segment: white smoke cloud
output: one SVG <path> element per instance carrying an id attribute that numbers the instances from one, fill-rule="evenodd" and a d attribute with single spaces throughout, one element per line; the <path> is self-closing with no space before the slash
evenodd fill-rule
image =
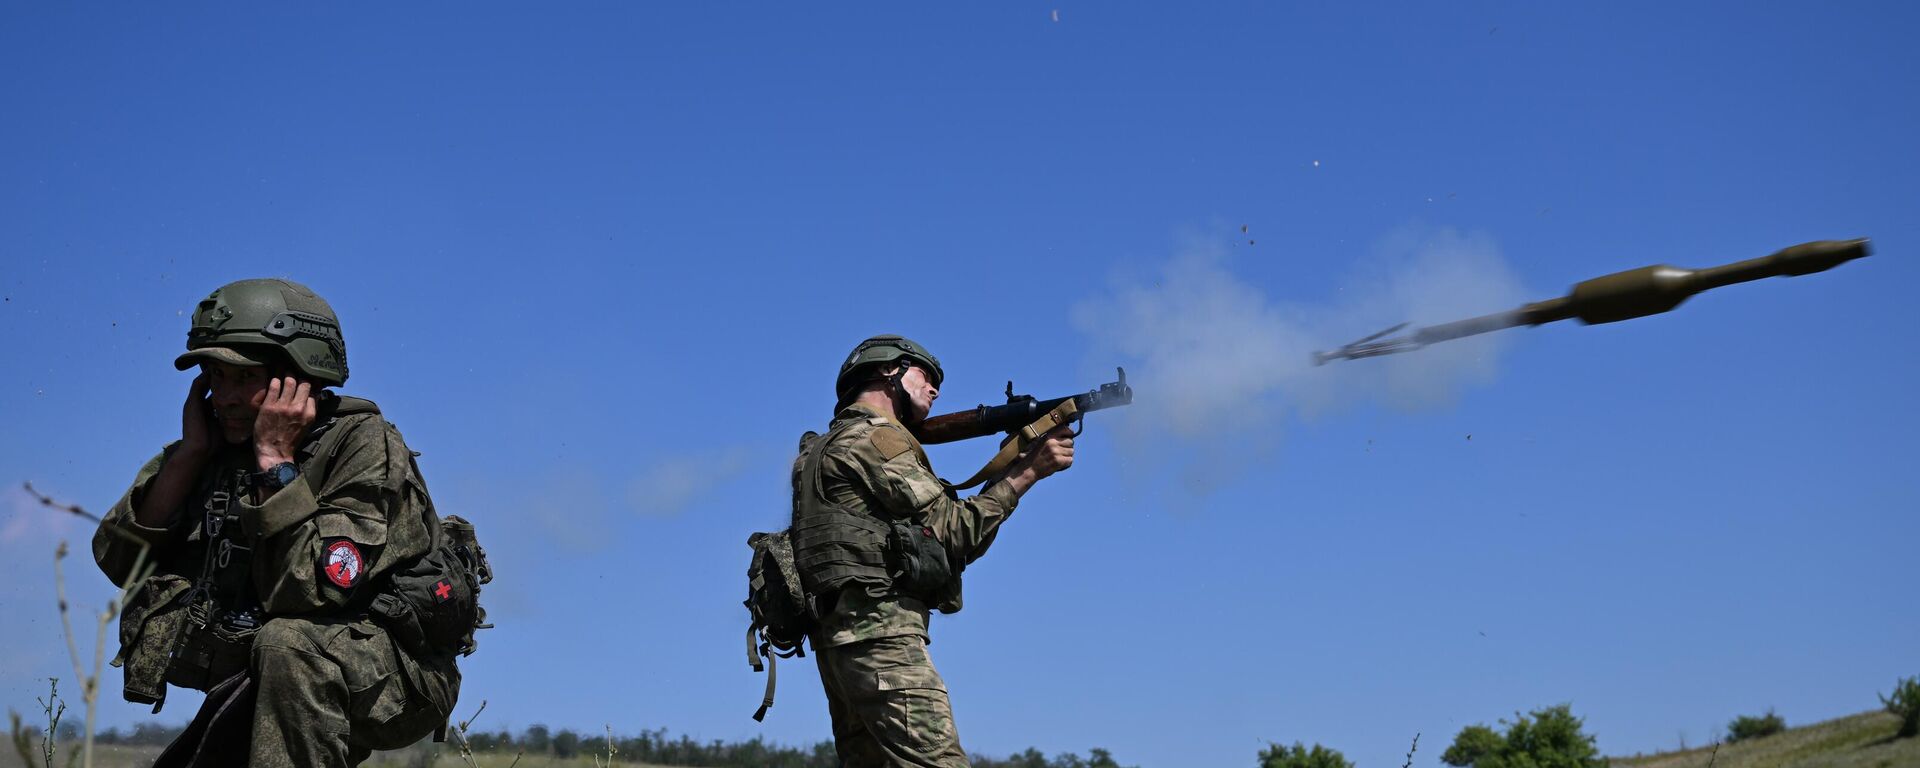
<path id="1" fill-rule="evenodd" d="M 1136 401 L 1118 420 L 1129 452 L 1176 466 L 1189 491 L 1206 492 L 1272 455 L 1288 414 L 1312 417 L 1363 403 L 1378 403 L 1408 410 L 1449 405 L 1467 388 L 1492 381 L 1504 341 L 1497 333 L 1453 341 L 1400 355 L 1314 366 L 1309 356 L 1404 321 L 1418 326 L 1511 309 L 1526 301 L 1527 293 L 1490 238 L 1442 230 L 1396 233 L 1382 242 L 1374 259 L 1331 300 L 1316 303 L 1277 301 L 1261 288 L 1236 274 L 1228 250 L 1216 244 L 1191 245 L 1165 265 L 1153 283 L 1119 283 L 1106 295 L 1084 301 L 1074 308 L 1074 325 L 1091 338 L 1094 361 L 1123 360 L 1136 387 Z"/>
<path id="2" fill-rule="evenodd" d="M 733 446 L 705 453 L 671 456 L 643 469 L 629 487 L 628 497 L 631 507 L 642 516 L 665 517 L 678 515 L 692 503 L 710 491 L 731 481 L 753 466 L 756 452 L 747 446 Z"/>

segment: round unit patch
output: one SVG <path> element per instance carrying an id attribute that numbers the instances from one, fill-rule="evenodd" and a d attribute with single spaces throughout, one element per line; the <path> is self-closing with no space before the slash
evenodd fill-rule
<path id="1" fill-rule="evenodd" d="M 360 553 L 357 548 L 351 541 L 342 539 L 327 545 L 324 556 L 323 570 L 330 581 L 341 588 L 351 588 L 355 586 L 363 573 L 364 564 Z"/>

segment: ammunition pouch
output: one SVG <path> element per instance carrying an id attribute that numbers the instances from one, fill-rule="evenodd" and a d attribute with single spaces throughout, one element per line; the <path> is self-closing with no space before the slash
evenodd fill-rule
<path id="1" fill-rule="evenodd" d="M 951 567 L 946 547 L 935 538 L 930 528 L 915 522 L 895 521 L 890 525 L 887 554 L 892 590 L 898 594 L 922 600 L 931 605 L 937 605 L 944 614 L 958 611 L 958 571 Z"/>

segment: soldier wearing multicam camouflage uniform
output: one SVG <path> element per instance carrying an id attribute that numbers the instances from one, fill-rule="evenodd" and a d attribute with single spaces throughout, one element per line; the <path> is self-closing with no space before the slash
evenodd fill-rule
<path id="1" fill-rule="evenodd" d="M 1073 464 L 1073 438 L 1064 428 L 1048 434 L 981 493 L 961 501 L 932 472 L 926 454 L 908 428 L 927 417 L 944 375 L 936 358 L 918 344 L 898 336 L 876 336 L 859 344 L 843 365 L 837 383 L 838 411 L 826 435 L 806 438 L 794 469 L 795 505 L 792 531 L 798 568 L 820 623 L 811 639 L 828 699 L 838 756 L 845 766 L 964 766 L 969 763 L 957 735 L 945 686 L 927 653 L 929 608 L 949 614 L 960 609 L 960 572 L 988 548 L 1022 496 L 1035 482 Z"/>
<path id="2" fill-rule="evenodd" d="M 344 343 L 331 307 L 305 287 L 285 280 L 246 280 L 224 286 L 199 304 L 179 368 L 200 367 L 184 406 L 182 436 L 147 464 L 103 522 L 92 543 L 96 561 L 108 576 L 119 582 L 132 573 L 144 542 L 157 569 L 127 605 L 120 630 L 128 700 L 160 704 L 168 684 L 206 690 L 250 672 L 255 702 L 246 761 L 254 766 L 334 766 L 358 764 L 374 749 L 402 748 L 442 727 L 455 702 L 460 679 L 452 651 L 408 646 L 369 617 L 369 609 L 395 569 L 417 560 L 433 545 L 436 519 L 408 447 L 372 402 L 328 393 L 347 379 Z M 193 762 L 224 763 L 200 749 Z"/>

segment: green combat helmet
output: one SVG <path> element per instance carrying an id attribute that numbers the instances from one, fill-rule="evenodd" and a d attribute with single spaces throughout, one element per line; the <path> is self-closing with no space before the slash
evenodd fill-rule
<path id="1" fill-rule="evenodd" d="M 850 354 L 842 365 L 836 381 L 836 393 L 842 406 L 849 402 L 855 390 L 871 378 L 867 374 L 873 366 L 883 365 L 903 359 L 919 364 L 931 374 L 931 382 L 937 389 L 945 377 L 938 361 L 924 346 L 904 337 L 890 334 L 875 336 L 862 341 Z"/>
<path id="2" fill-rule="evenodd" d="M 284 279 L 252 279 L 237 281 L 221 287 L 197 304 L 187 342 L 188 352 L 175 359 L 176 369 L 185 370 L 210 359 L 242 366 L 264 365 L 273 360 L 277 351 L 305 375 L 328 386 L 341 386 L 348 377 L 344 340 L 337 317 L 329 304 L 306 286 Z"/>

